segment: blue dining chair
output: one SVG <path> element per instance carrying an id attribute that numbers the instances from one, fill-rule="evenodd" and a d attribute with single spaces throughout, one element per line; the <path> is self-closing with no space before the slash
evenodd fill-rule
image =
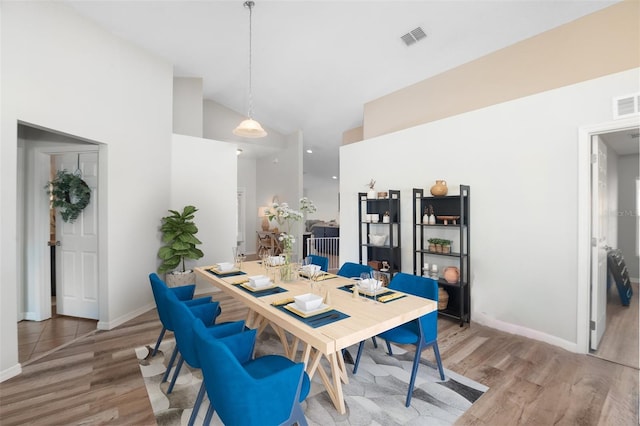
<path id="1" fill-rule="evenodd" d="M 167 313 L 162 309 L 158 308 L 158 288 L 167 288 L 176 295 L 179 300 L 190 306 L 211 302 L 211 298 L 210 296 L 193 299 L 195 288 L 195 284 L 173 287 L 168 287 L 164 281 L 155 273 L 151 273 L 149 277 L 151 284 L 152 290 L 162 328 L 151 355 L 155 356 L 167 330 L 172 331 L 173 329 L 171 326 Z"/>
<path id="2" fill-rule="evenodd" d="M 212 337 L 201 322 L 195 321 L 193 325 L 196 337 L 196 347 L 210 404 L 204 423 L 208 426 L 215 410 L 223 424 L 239 426 L 248 425 L 288 425 L 296 423 L 303 426 L 308 425 L 301 406 L 309 393 L 310 382 L 302 363 L 296 363 L 281 355 L 270 355 L 251 359 L 254 350 L 256 334 L 254 329 L 219 339 Z"/>
<path id="3" fill-rule="evenodd" d="M 345 262 L 340 268 L 336 274 L 347 278 L 351 278 L 360 277 L 362 273 L 372 274 L 373 268 L 368 265 L 364 265 L 357 263 L 349 262 Z M 375 349 L 377 345 L 376 337 L 373 335 L 372 340 Z M 343 355 L 345 355 L 345 351 L 343 351 Z"/>
<path id="4" fill-rule="evenodd" d="M 410 382 L 406 400 L 406 408 L 410 405 L 416 377 L 422 351 L 429 347 L 433 347 L 434 352 L 441 380 L 445 378 L 437 341 L 437 311 L 433 311 L 417 319 L 384 332 L 377 336 L 385 339 L 389 355 L 393 355 L 390 342 L 416 346 Z M 436 280 L 429 278 L 402 273 L 397 273 L 391 281 L 388 287 L 395 290 L 432 300 L 438 302 L 438 284 Z M 356 374 L 364 344 L 363 340 L 359 345 L 353 372 Z"/>
<path id="5" fill-rule="evenodd" d="M 171 289 L 153 272 L 149 277 L 160 320 L 163 324 L 163 328 L 170 331 L 174 332 L 174 326 L 169 311 L 166 294 L 169 293 L 177 297 Z M 192 305 L 188 308 L 206 324 L 212 324 L 221 311 L 218 302 L 212 302 L 210 297 L 205 297 Z M 175 345 L 166 370 L 161 381 L 162 384 L 167 380 L 178 354 L 178 346 Z"/>
<path id="6" fill-rule="evenodd" d="M 185 360 L 189 366 L 197 369 L 201 368 L 195 345 L 196 345 L 193 329 L 194 320 L 200 322 L 204 325 L 209 325 L 204 323 L 186 306 L 182 303 L 172 293 L 165 293 L 165 297 L 167 301 L 169 313 L 174 326 L 174 333 L 176 341 L 176 346 L 179 350 L 179 359 L 167 393 L 171 393 L 175 384 L 176 379 Z M 207 326 L 207 333 L 214 338 L 220 338 L 239 333 L 245 329 L 244 321 L 231 322 L 211 325 Z M 205 394 L 204 380 L 197 396 L 188 424 L 189 426 L 193 425 L 197 417 L 198 412 Z"/>
<path id="7" fill-rule="evenodd" d="M 308 256 L 310 259 L 310 263 L 321 267 L 321 271 L 328 272 L 329 261 L 328 257 L 326 257 L 318 255 L 313 255 L 313 254 Z"/>
<path id="8" fill-rule="evenodd" d="M 370 273 L 374 270 L 370 266 L 357 263 L 345 262 L 340 268 L 337 273 L 337 275 L 349 278 L 360 277 L 360 273 Z"/>

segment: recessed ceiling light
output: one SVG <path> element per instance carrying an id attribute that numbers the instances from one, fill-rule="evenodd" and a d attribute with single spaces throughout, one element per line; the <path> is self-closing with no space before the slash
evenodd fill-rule
<path id="1" fill-rule="evenodd" d="M 236 155 L 238 156 L 242 154 L 243 152 L 243 150 L 239 148 L 236 151 Z"/>
<path id="2" fill-rule="evenodd" d="M 314 152 L 310 149 L 307 149 L 306 152 L 310 154 Z"/>
<path id="3" fill-rule="evenodd" d="M 338 179 L 337 176 L 332 176 L 332 179 L 337 180 Z"/>

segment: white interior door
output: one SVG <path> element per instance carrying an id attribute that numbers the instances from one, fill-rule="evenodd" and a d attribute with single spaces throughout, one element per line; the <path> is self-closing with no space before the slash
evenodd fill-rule
<path id="1" fill-rule="evenodd" d="M 56 249 L 56 292 L 57 312 L 62 315 L 98 319 L 99 312 L 98 295 L 98 217 L 97 213 L 98 154 L 93 152 L 63 154 L 55 156 L 56 170 L 66 170 L 73 173 L 79 168 L 82 174 L 82 178 L 87 184 L 91 190 L 90 202 L 77 219 L 72 223 L 64 222 L 60 214 L 56 213 L 56 235 L 59 245 Z"/>
<path id="2" fill-rule="evenodd" d="M 606 252 L 608 223 L 607 188 L 607 148 L 598 135 L 592 137 L 592 158 L 591 191 L 592 196 L 591 207 L 592 250 L 591 261 L 591 321 L 590 348 L 596 351 L 606 327 L 607 282 L 607 250 Z"/>

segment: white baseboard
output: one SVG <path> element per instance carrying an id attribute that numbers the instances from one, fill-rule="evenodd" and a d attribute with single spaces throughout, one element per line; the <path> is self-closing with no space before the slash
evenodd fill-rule
<path id="1" fill-rule="evenodd" d="M 97 324 L 97 330 L 110 330 L 126 322 L 155 308 L 155 303 L 151 303 L 136 310 L 128 313 L 122 316 L 111 321 L 99 321 Z"/>
<path id="2" fill-rule="evenodd" d="M 518 335 L 540 341 L 556 346 L 560 347 L 568 351 L 575 353 L 582 353 L 578 348 L 577 343 L 568 341 L 555 336 L 525 327 L 509 323 L 490 317 L 485 314 L 474 312 L 472 315 L 473 321 L 485 326 L 512 334 Z"/>
<path id="3" fill-rule="evenodd" d="M 39 313 L 35 312 L 24 312 L 22 315 L 24 320 L 35 321 L 42 321 L 44 320 L 40 315 Z"/>
<path id="4" fill-rule="evenodd" d="M 21 363 L 20 365 L 19 363 L 7 369 L 0 372 L 0 383 L 5 381 L 22 373 Z"/>

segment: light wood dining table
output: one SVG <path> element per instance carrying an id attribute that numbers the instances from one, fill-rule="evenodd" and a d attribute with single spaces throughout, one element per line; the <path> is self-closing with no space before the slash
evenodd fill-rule
<path id="1" fill-rule="evenodd" d="M 338 288 L 354 283 L 351 279 L 334 275 L 316 283 L 316 292 L 327 296 L 330 307 L 349 316 L 322 326 L 314 328 L 294 316 L 274 305 L 299 295 L 311 292 L 311 284 L 308 280 L 300 279 L 290 282 L 282 282 L 278 277 L 276 285 L 287 291 L 259 297 L 239 286 L 251 276 L 268 274 L 260 261 L 242 262 L 241 268 L 245 275 L 219 276 L 208 271 L 211 267 L 196 267 L 195 272 L 204 280 L 242 302 L 250 309 L 246 321 L 248 327 L 257 328 L 260 333 L 268 326 L 272 327 L 282 342 L 285 355 L 292 360 L 304 362 L 306 371 L 310 378 L 318 374 L 338 412 L 342 414 L 346 413 L 342 384 L 349 381 L 341 350 L 433 311 L 437 310 L 437 302 L 410 295 L 384 303 L 371 300 L 360 296 L 356 298 L 353 294 Z M 327 361 L 329 368 L 321 362 L 324 357 Z M 300 357 L 298 349 L 301 345 Z"/>

